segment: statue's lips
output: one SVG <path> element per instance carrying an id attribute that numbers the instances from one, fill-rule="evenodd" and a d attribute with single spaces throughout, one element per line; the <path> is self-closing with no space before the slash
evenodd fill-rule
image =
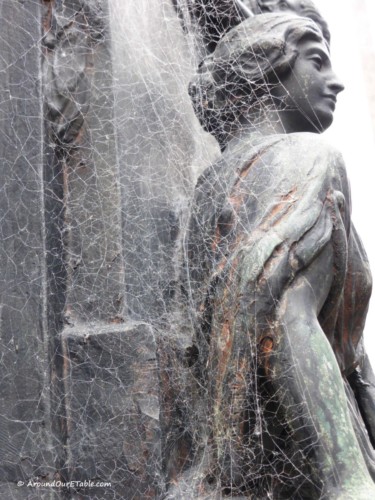
<path id="1" fill-rule="evenodd" d="M 323 95 L 323 98 L 331 102 L 335 105 L 336 105 L 337 101 L 337 96 L 333 94 L 325 94 L 327 95 Z"/>

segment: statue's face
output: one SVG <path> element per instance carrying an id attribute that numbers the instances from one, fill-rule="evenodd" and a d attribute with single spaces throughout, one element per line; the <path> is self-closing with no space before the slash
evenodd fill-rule
<path id="1" fill-rule="evenodd" d="M 335 109 L 337 96 L 344 88 L 332 69 L 330 57 L 325 43 L 311 40 L 304 40 L 298 46 L 299 54 L 291 73 L 278 85 L 273 93 L 277 98 L 275 102 L 281 110 L 285 109 L 288 116 L 289 123 L 293 131 L 300 131 L 321 132 L 325 130 L 331 125 Z M 281 98 L 281 105 L 277 104 Z"/>

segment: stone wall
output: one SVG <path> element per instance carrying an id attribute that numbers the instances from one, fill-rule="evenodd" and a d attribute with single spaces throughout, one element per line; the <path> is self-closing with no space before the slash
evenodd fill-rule
<path id="1" fill-rule="evenodd" d="M 215 141 L 202 131 L 192 109 L 186 88 L 198 61 L 199 29 L 194 27 L 186 2 L 139 0 L 35 0 L 11 2 L 6 0 L 0 6 L 3 28 L 0 39 L 1 147 L 1 228 L 2 242 L 0 258 L 1 409 L 0 494 L 1 498 L 157 498 L 164 493 L 169 468 L 167 433 L 176 425 L 175 379 L 185 365 L 178 357 L 188 345 L 189 335 L 181 332 L 170 318 L 178 274 L 178 251 L 185 224 L 187 205 L 198 173 L 219 153 Z M 30 482 L 83 481 L 64 487 L 26 486 Z M 84 481 L 110 481 L 111 487 L 88 488 Z M 160 382 L 167 397 L 160 397 Z"/>

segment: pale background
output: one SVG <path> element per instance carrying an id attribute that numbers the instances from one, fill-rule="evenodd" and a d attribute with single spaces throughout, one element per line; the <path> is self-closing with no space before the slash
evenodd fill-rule
<path id="1" fill-rule="evenodd" d="M 343 152 L 346 162 L 352 190 L 353 220 L 369 257 L 373 274 L 375 277 L 375 188 L 374 184 L 375 178 L 375 0 L 315 0 L 316 4 L 329 24 L 332 37 L 331 50 L 333 67 L 345 86 L 345 91 L 339 95 L 334 122 L 331 128 L 324 135 Z M 375 369 L 375 292 L 371 302 L 365 330 L 365 343 L 371 359 L 373 368 Z"/>

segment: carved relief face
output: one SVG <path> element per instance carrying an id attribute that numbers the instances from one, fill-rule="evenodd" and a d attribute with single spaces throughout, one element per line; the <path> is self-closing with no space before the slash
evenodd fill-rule
<path id="1" fill-rule="evenodd" d="M 291 72 L 276 88 L 273 93 L 277 107 L 286 114 L 288 123 L 293 131 L 323 132 L 332 124 L 337 95 L 345 88 L 332 69 L 330 57 L 325 43 L 311 40 L 304 40 L 298 46 L 299 55 Z"/>

